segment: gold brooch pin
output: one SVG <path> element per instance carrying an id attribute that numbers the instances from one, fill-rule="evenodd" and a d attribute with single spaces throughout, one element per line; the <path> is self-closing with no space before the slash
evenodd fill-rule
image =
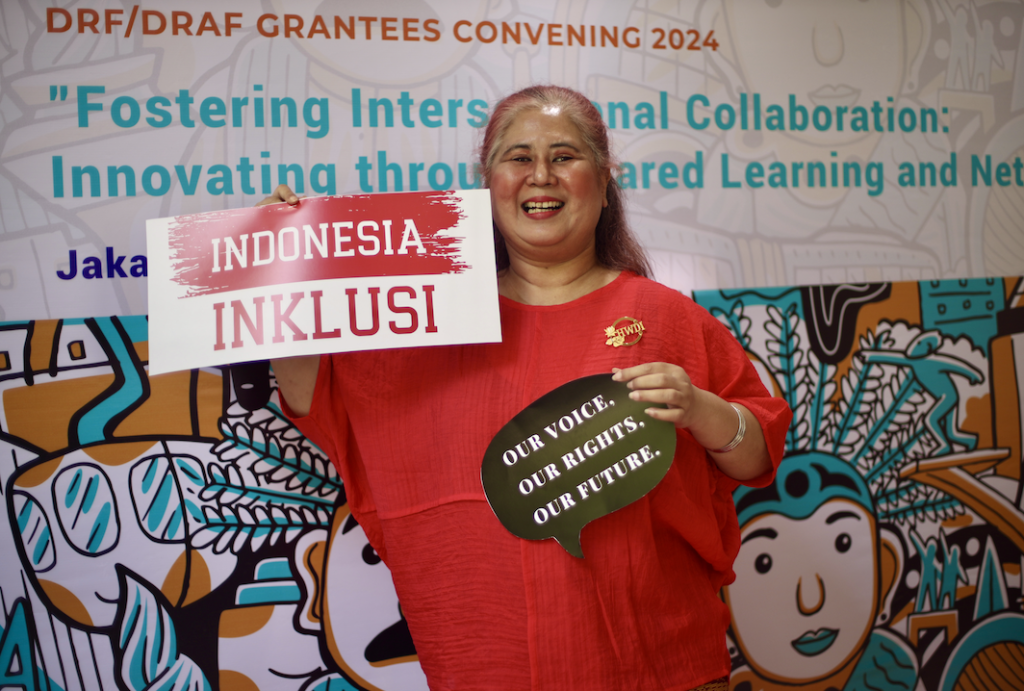
<path id="1" fill-rule="evenodd" d="M 607 337 L 606 344 L 615 347 L 635 345 L 642 338 L 645 328 L 642 322 L 630 317 L 622 317 L 615 321 L 612 326 L 605 328 L 605 334 Z M 634 336 L 636 337 L 627 342 L 627 338 Z M 624 322 L 628 323 L 624 326 L 619 326 Z"/>

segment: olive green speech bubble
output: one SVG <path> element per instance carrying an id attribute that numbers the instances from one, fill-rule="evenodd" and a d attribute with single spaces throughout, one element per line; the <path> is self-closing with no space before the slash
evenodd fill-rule
<path id="1" fill-rule="evenodd" d="M 536 540 L 552 537 L 570 554 L 583 559 L 579 533 L 586 524 L 640 499 L 660 482 L 671 466 L 676 444 L 675 425 L 649 417 L 644 411 L 652 404 L 632 401 L 629 388 L 604 374 L 580 378 L 553 390 L 522 410 L 497 433 L 486 451 L 481 469 L 484 491 L 496 516 L 509 531 L 521 538 Z"/>

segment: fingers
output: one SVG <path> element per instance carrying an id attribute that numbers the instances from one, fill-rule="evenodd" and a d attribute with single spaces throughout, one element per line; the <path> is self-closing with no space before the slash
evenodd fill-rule
<path id="1" fill-rule="evenodd" d="M 300 198 L 287 185 L 281 184 L 276 188 L 272 194 L 255 205 L 260 206 L 285 202 L 293 206 L 299 204 Z"/>
<path id="2" fill-rule="evenodd" d="M 623 369 L 613 369 L 613 380 L 626 383 L 628 387 L 634 390 L 665 389 L 673 389 L 680 390 L 690 386 L 690 379 L 684 369 L 676 365 L 665 363 L 646 363 L 634 367 Z"/>
<path id="3" fill-rule="evenodd" d="M 685 373 L 682 368 L 668 363 L 658 362 L 653 362 L 622 369 L 617 368 L 613 368 L 613 380 L 628 383 L 640 377 L 652 375 L 670 375 L 674 373 Z"/>
<path id="4" fill-rule="evenodd" d="M 682 390 L 673 388 L 641 389 L 632 391 L 629 396 L 631 400 L 647 404 L 662 404 L 668 408 L 656 407 L 645 408 L 645 413 L 653 418 L 671 422 L 677 426 L 684 427 L 688 426 L 692 415 L 695 401 L 692 387 L 686 387 Z"/>
<path id="5" fill-rule="evenodd" d="M 685 421 L 686 411 L 679 408 L 667 408 L 653 407 L 645 410 L 645 413 L 650 417 L 657 420 L 668 422 L 678 427 L 686 427 Z"/>
<path id="6" fill-rule="evenodd" d="M 629 396 L 631 400 L 655 403 L 666 404 L 670 406 L 680 407 L 686 404 L 686 399 L 682 391 L 674 388 L 655 388 L 653 389 L 642 389 L 632 391 Z"/>
<path id="7" fill-rule="evenodd" d="M 630 398 L 635 401 L 657 404 L 666 404 L 668 408 L 650 408 L 646 411 L 648 415 L 656 419 L 668 421 L 678 426 L 686 425 L 693 402 L 694 390 L 687 374 L 682 367 L 666 363 L 646 363 L 630 368 L 613 370 L 613 380 L 623 382 L 631 389 Z"/>

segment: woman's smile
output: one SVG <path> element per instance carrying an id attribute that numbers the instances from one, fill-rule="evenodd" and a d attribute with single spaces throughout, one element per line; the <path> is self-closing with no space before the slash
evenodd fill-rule
<path id="1" fill-rule="evenodd" d="M 525 213 L 531 217 L 537 219 L 545 219 L 553 216 L 565 206 L 565 202 L 549 197 L 536 197 L 528 200 L 521 205 Z"/>

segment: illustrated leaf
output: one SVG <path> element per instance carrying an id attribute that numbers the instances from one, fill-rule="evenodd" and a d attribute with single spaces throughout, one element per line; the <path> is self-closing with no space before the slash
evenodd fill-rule
<path id="1" fill-rule="evenodd" d="M 353 684 L 337 673 L 330 673 L 313 680 L 306 687 L 306 691 L 362 691 L 359 687 L 352 685 Z"/>
<path id="2" fill-rule="evenodd" d="M 169 458 L 161 455 L 142 459 L 133 465 L 130 472 L 130 486 L 139 523 L 143 530 L 153 539 L 164 542 L 183 542 L 188 532 L 183 509 L 183 500 L 174 475 L 174 466 Z"/>
<path id="3" fill-rule="evenodd" d="M 221 462 L 253 474 L 256 479 L 268 484 L 277 484 L 287 493 L 318 497 L 332 502 L 341 488 L 341 481 L 333 465 L 285 419 L 274 412 L 262 409 L 233 422 L 222 420 L 220 427 L 225 439 L 214 450 Z M 248 484 L 229 477 L 227 483 L 239 487 Z M 221 501 L 229 501 L 229 497 L 222 494 Z"/>
<path id="4" fill-rule="evenodd" d="M 178 653 L 176 634 L 172 619 L 146 583 L 137 580 L 129 574 L 125 576 L 125 588 L 122 595 L 125 601 L 117 643 L 121 653 L 120 678 L 125 687 L 133 691 L 211 691 L 212 688 L 200 668 L 189 657 Z"/>
<path id="5" fill-rule="evenodd" d="M 749 333 L 749 329 L 751 324 L 751 319 L 744 315 L 744 305 L 742 300 L 736 300 L 730 307 L 728 312 L 716 307 L 711 308 L 710 313 L 721 321 L 733 334 L 737 340 L 745 349 L 749 349 L 751 340 Z"/>

